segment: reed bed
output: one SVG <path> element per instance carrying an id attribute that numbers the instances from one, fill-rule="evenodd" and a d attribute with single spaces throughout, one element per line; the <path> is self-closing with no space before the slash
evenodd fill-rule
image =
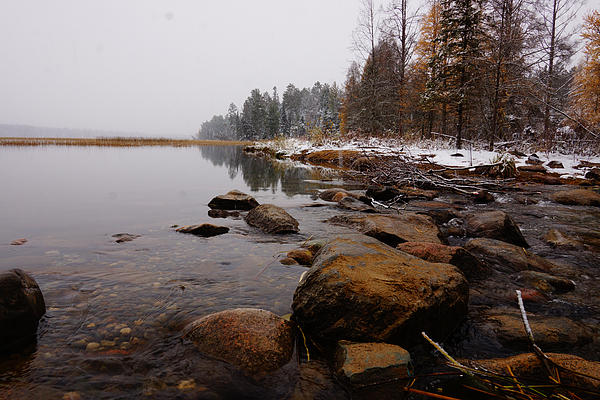
<path id="1" fill-rule="evenodd" d="M 185 147 L 215 145 L 246 145 L 251 142 L 229 141 L 218 141 L 202 140 L 182 139 L 160 138 L 128 137 L 108 137 L 86 138 L 33 138 L 11 137 L 0 137 L 0 146 L 84 146 L 115 147 L 165 146 L 172 147 Z"/>

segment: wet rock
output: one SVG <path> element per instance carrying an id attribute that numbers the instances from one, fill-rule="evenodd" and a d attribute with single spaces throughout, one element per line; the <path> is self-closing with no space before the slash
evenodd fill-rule
<path id="1" fill-rule="evenodd" d="M 530 196 L 519 195 L 515 197 L 515 199 L 519 204 L 530 205 L 534 205 L 538 203 L 538 201 L 530 197 Z"/>
<path id="2" fill-rule="evenodd" d="M 555 176 L 551 176 L 539 173 L 533 173 L 535 174 L 531 175 L 529 179 L 532 181 L 541 183 L 547 185 L 562 185 L 563 183 L 560 178 L 561 177 Z"/>
<path id="3" fill-rule="evenodd" d="M 441 229 L 444 234 L 449 237 L 451 236 L 460 237 L 465 237 L 467 233 L 466 230 L 463 219 L 461 218 L 454 218 L 442 225 Z"/>
<path id="4" fill-rule="evenodd" d="M 461 362 L 467 365 L 480 368 L 504 375 L 509 367 L 513 374 L 519 377 L 537 379 L 548 381 L 548 373 L 546 367 L 538 355 L 534 353 L 527 353 L 507 358 L 484 359 L 469 361 L 471 360 L 465 360 Z M 554 363 L 565 368 L 560 370 L 561 381 L 563 384 L 600 390 L 600 362 L 589 361 L 579 357 L 567 354 L 544 353 Z M 581 374 L 574 374 L 568 371 L 576 371 Z M 585 375 L 596 377 L 596 379 L 586 377 Z"/>
<path id="5" fill-rule="evenodd" d="M 548 168 L 555 169 L 563 169 L 564 167 L 562 163 L 558 161 L 551 161 L 546 165 Z"/>
<path id="6" fill-rule="evenodd" d="M 268 311 L 257 309 L 242 308 L 240 309 L 228 310 L 206 316 L 191 323 L 184 330 L 184 337 L 188 338 L 201 351 L 207 353 L 233 364 L 252 376 L 260 378 L 279 369 L 290 360 L 294 347 L 294 335 L 292 327 L 282 318 Z"/>
<path id="7" fill-rule="evenodd" d="M 487 276 L 490 272 L 489 268 L 469 252 L 462 247 L 441 245 L 441 244 L 418 242 L 406 242 L 398 245 L 398 249 L 419 258 L 432 263 L 442 263 L 454 265 L 461 270 L 469 282 L 473 280 Z"/>
<path id="8" fill-rule="evenodd" d="M 546 168 L 542 165 L 523 165 L 525 166 L 521 166 L 517 167 L 518 170 L 522 172 L 527 172 L 542 173 L 546 173 Z"/>
<path id="9" fill-rule="evenodd" d="M 287 253 L 287 257 L 295 260 L 301 265 L 311 265 L 312 261 L 313 255 L 310 250 L 304 249 L 295 249 L 293 250 L 292 250 Z"/>
<path id="10" fill-rule="evenodd" d="M 430 216 L 435 222 L 437 224 L 441 225 L 447 223 L 451 220 L 455 218 L 460 218 L 460 214 L 454 209 L 450 208 L 432 208 L 424 211 L 418 211 L 417 214 L 426 215 Z M 415 206 L 418 204 L 414 204 Z"/>
<path id="11" fill-rule="evenodd" d="M 550 196 L 552 200 L 560 204 L 567 205 L 574 205 L 591 206 L 600 207 L 600 194 L 590 190 L 582 189 L 576 189 L 574 190 L 560 191 L 555 193 Z"/>
<path id="12" fill-rule="evenodd" d="M 22 245 L 28 241 L 28 240 L 24 238 L 20 238 L 20 239 L 13 240 L 10 244 L 11 245 Z"/>
<path id="13" fill-rule="evenodd" d="M 238 190 L 234 189 L 224 195 L 220 195 L 215 197 L 209 202 L 208 206 L 212 209 L 237 210 L 250 210 L 258 206 L 260 204 L 253 197 L 242 192 Z"/>
<path id="14" fill-rule="evenodd" d="M 526 164 L 533 165 L 542 165 L 543 163 L 543 161 L 535 154 L 533 154 L 529 156 L 526 161 Z"/>
<path id="15" fill-rule="evenodd" d="M 339 200 L 336 206 L 341 209 L 354 211 L 368 213 L 379 213 L 379 211 L 372 206 L 352 197 L 347 196 Z"/>
<path id="16" fill-rule="evenodd" d="M 452 265 L 429 263 L 383 244 L 375 239 L 362 235 L 349 235 L 336 238 L 322 248 L 313 261 L 313 265 L 302 279 L 294 294 L 292 306 L 295 316 L 303 328 L 321 337 L 337 341 L 344 340 L 363 342 L 384 342 L 410 347 L 422 340 L 421 332 L 425 331 L 437 339 L 444 339 L 467 313 L 468 283 L 460 271 Z"/>
<path id="17" fill-rule="evenodd" d="M 364 195 L 351 192 L 345 189 L 341 188 L 331 188 L 319 192 L 318 197 L 325 201 L 332 202 L 338 202 L 346 197 L 350 197 L 360 201 L 366 204 L 371 205 L 371 199 Z"/>
<path id="18" fill-rule="evenodd" d="M 381 201 L 387 201 L 395 199 L 397 197 L 402 195 L 402 192 L 398 188 L 390 186 L 369 186 L 366 191 L 366 195 L 376 200 Z"/>
<path id="19" fill-rule="evenodd" d="M 220 235 L 229 232 L 229 228 L 224 226 L 219 226 L 211 224 L 205 223 L 203 224 L 198 224 L 185 226 L 177 229 L 176 228 L 176 232 L 193 234 L 198 236 L 209 237 Z"/>
<path id="20" fill-rule="evenodd" d="M 118 233 L 120 234 L 115 234 L 111 237 L 116 238 L 116 242 L 119 243 L 129 242 L 132 241 L 137 238 L 141 237 L 141 235 L 125 233 Z"/>
<path id="21" fill-rule="evenodd" d="M 591 342 L 592 340 L 583 327 L 568 319 L 563 317 L 555 317 L 538 315 L 528 312 L 527 317 L 536 343 L 541 349 L 550 350 L 570 348 L 581 346 Z M 493 309 L 488 312 L 486 316 L 488 321 L 492 323 L 492 329 L 495 333 L 498 340 L 502 343 L 514 349 L 528 349 L 531 345 L 526 332 L 521 314 L 518 309 Z"/>
<path id="22" fill-rule="evenodd" d="M 395 248 L 400 243 L 411 241 L 418 242 L 428 242 L 444 244 L 448 243 L 444 235 L 433 221 L 431 217 L 414 213 L 406 213 L 398 215 L 346 216 L 342 215 L 330 218 L 327 222 L 337 225 L 352 227 L 358 230 L 365 235 L 373 237 Z"/>
<path id="23" fill-rule="evenodd" d="M 522 282 L 534 287 L 539 290 L 545 293 L 562 293 L 572 291 L 575 289 L 575 283 L 571 280 L 566 278 L 558 277 L 544 273 L 535 271 L 522 271 L 519 275 L 517 279 L 518 282 Z"/>
<path id="24" fill-rule="evenodd" d="M 585 175 L 585 178 L 588 179 L 593 179 L 597 180 L 600 179 L 600 168 L 592 168 L 592 169 L 588 171 Z"/>
<path id="25" fill-rule="evenodd" d="M 245 220 L 249 225 L 256 227 L 267 233 L 273 234 L 282 233 L 294 233 L 299 231 L 299 222 L 295 219 L 282 208 L 271 204 L 263 204 L 253 209 L 246 215 Z"/>
<path id="26" fill-rule="evenodd" d="M 529 246 L 518 227 L 510 216 L 502 211 L 492 211 L 481 213 L 468 215 L 465 219 L 465 227 L 467 236 L 474 237 L 484 237 L 504 241 L 521 247 L 528 248 Z"/>
<path id="27" fill-rule="evenodd" d="M 283 265 L 300 265 L 298 261 L 293 258 L 289 257 L 285 257 L 287 258 L 280 259 L 279 262 Z"/>
<path id="28" fill-rule="evenodd" d="M 519 272 L 525 270 L 529 270 L 545 272 L 551 271 L 554 267 L 553 263 L 535 254 L 528 251 L 522 247 L 513 245 L 502 241 L 486 238 L 475 238 L 466 243 L 467 244 L 463 247 L 489 266 L 497 270 L 504 272 Z"/>
<path id="29" fill-rule="evenodd" d="M 495 202 L 495 200 L 494 196 L 490 193 L 484 190 L 480 190 L 473 198 L 473 202 L 476 204 L 488 204 L 494 202 Z"/>
<path id="30" fill-rule="evenodd" d="M 237 211 L 230 211 L 219 209 L 210 209 L 208 212 L 208 216 L 212 218 L 226 218 L 231 217 L 236 219 L 240 217 L 240 213 Z"/>
<path id="31" fill-rule="evenodd" d="M 573 250 L 581 247 L 580 243 L 573 239 L 563 232 L 558 230 L 554 229 L 548 232 L 544 237 L 544 241 L 545 241 L 552 246 L 565 249 L 569 249 Z"/>
<path id="32" fill-rule="evenodd" d="M 361 385 L 377 383 L 389 380 L 407 378 L 410 368 L 410 356 L 409 352 L 400 346 L 384 343 L 359 343 L 342 340 L 338 342 L 334 356 L 334 369 L 336 374 L 346 381 L 354 385 Z"/>
<path id="33" fill-rule="evenodd" d="M 17 350 L 35 341 L 39 321 L 46 311 L 43 295 L 36 281 L 25 272 L 19 269 L 12 269 L 0 273 L 0 353 L 6 351 Z"/>
<path id="34" fill-rule="evenodd" d="M 349 196 L 347 192 L 338 192 L 332 199 L 333 202 L 338 202 L 345 198 Z"/>

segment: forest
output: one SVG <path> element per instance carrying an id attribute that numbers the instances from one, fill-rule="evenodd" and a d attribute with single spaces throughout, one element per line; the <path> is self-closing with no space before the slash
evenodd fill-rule
<path id="1" fill-rule="evenodd" d="M 280 137 L 359 137 L 372 136 L 414 140 L 440 137 L 448 139 L 458 148 L 474 143 L 484 145 L 491 150 L 500 145 L 527 143 L 541 150 L 579 153 L 599 150 L 600 143 L 600 11 L 589 11 L 579 26 L 574 22 L 584 0 L 429 0 L 417 10 L 410 9 L 406 0 L 392 0 L 384 7 L 376 8 L 372 0 L 363 0 L 351 43 L 357 59 L 349 66 L 343 87 L 316 82 L 313 87 L 300 89 L 290 83 L 280 99 L 276 87 L 271 94 L 254 89 L 240 110 L 232 103 L 226 115 L 216 116 L 203 123 L 197 135 L 198 139 L 217 139 L 256 140 Z"/>

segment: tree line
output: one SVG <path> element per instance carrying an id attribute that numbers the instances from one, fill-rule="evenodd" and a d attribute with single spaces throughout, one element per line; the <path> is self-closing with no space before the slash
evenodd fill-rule
<path id="1" fill-rule="evenodd" d="M 410 11 L 406 0 L 392 0 L 386 7 L 376 8 L 372 0 L 362 0 L 357 26 L 352 36 L 352 47 L 358 58 L 349 67 L 343 88 L 317 83 L 312 88 L 300 90 L 289 84 L 280 102 L 275 88 L 271 94 L 253 90 L 240 111 L 232 104 L 226 117 L 216 116 L 202 125 L 199 135 L 205 138 L 269 139 L 278 136 L 302 136 L 313 131 L 346 135 L 429 138 L 438 135 L 452 138 L 459 149 L 465 141 L 485 142 L 492 150 L 499 142 L 532 140 L 546 149 L 559 149 L 570 144 L 600 144 L 600 15 L 597 9 L 585 15 L 582 28 L 573 26 L 573 22 L 582 5 L 582 0 L 429 0 L 420 10 Z"/>

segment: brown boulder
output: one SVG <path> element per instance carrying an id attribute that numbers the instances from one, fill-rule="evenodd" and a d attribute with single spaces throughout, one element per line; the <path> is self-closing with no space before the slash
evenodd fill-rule
<path id="1" fill-rule="evenodd" d="M 516 167 L 519 171 L 524 172 L 545 173 L 547 172 L 546 168 L 542 165 L 523 165 L 523 166 Z"/>
<path id="2" fill-rule="evenodd" d="M 572 205 L 591 206 L 600 207 L 600 194 L 590 190 L 582 189 L 576 189 L 574 190 L 561 191 L 555 193 L 550 196 L 552 200 L 560 204 L 567 205 Z"/>
<path id="3" fill-rule="evenodd" d="M 253 209 L 246 215 L 245 220 L 249 225 L 256 227 L 269 234 L 290 233 L 295 233 L 299 231 L 299 222 L 295 219 L 282 208 L 272 204 L 264 204 L 258 206 Z"/>
<path id="4" fill-rule="evenodd" d="M 211 224 L 206 223 L 200 224 L 189 225 L 176 229 L 176 232 L 193 234 L 198 236 L 209 237 L 220 235 L 229 232 L 229 228 L 224 226 L 218 226 Z"/>
<path id="5" fill-rule="evenodd" d="M 322 248 L 313 261 L 313 265 L 303 277 L 295 292 L 292 307 L 295 316 L 305 331 L 330 340 L 345 340 L 361 342 L 384 342 L 406 346 L 411 346 L 422 341 L 421 331 L 426 331 L 437 339 L 444 339 L 456 326 L 466 314 L 468 299 L 468 283 L 460 271 L 452 265 L 429 263 L 383 244 L 375 239 L 362 235 L 350 235 L 334 239 Z"/>
<path id="6" fill-rule="evenodd" d="M 39 321 L 46 311 L 43 295 L 36 281 L 21 269 L 12 269 L 0 273 L 0 346 L 1 352 L 16 350 L 36 340 L 36 333 Z"/>
<path id="7" fill-rule="evenodd" d="M 349 196 L 345 196 L 339 200 L 336 206 L 341 209 L 354 211 L 368 213 L 379 213 L 379 211 L 372 206 L 361 201 L 355 198 Z"/>
<path id="8" fill-rule="evenodd" d="M 429 242 L 443 244 L 448 243 L 446 238 L 435 223 L 431 217 L 414 213 L 405 213 L 397 215 L 346 216 L 342 215 L 330 218 L 328 222 L 333 224 L 352 227 L 364 234 L 375 238 L 395 248 L 400 243 L 411 241 L 418 242 Z"/>
<path id="9" fill-rule="evenodd" d="M 510 216 L 502 211 L 490 211 L 477 214 L 472 214 L 467 216 L 464 221 L 464 225 L 466 230 L 467 236 L 472 237 L 484 237 L 499 240 L 526 248 L 530 247 L 523 236 L 519 228 Z"/>
<path id="10" fill-rule="evenodd" d="M 453 265 L 459 268 L 463 273 L 468 281 L 483 277 L 489 274 L 489 268 L 478 259 L 462 247 L 441 245 L 441 244 L 421 242 L 405 242 L 398 245 L 397 249 L 429 262 L 436 263 L 444 263 Z"/>
<path id="11" fill-rule="evenodd" d="M 279 369 L 289 361 L 292 355 L 294 347 L 294 335 L 293 330 L 289 323 L 282 318 L 268 311 L 257 309 L 242 308 L 240 309 L 228 310 L 206 316 L 191 323 L 184 329 L 184 337 L 188 338 L 201 351 L 222 359 L 238 367 L 250 375 L 260 378 Z"/>
<path id="12" fill-rule="evenodd" d="M 304 249 L 293 249 L 287 253 L 287 257 L 295 260 L 301 265 L 311 265 L 312 261 L 313 255 L 310 250 Z"/>
<path id="13" fill-rule="evenodd" d="M 224 195 L 220 195 L 215 197 L 209 202 L 208 206 L 212 209 L 237 210 L 250 210 L 258 206 L 260 204 L 253 197 L 242 192 L 238 190 L 234 189 Z"/>
<path id="14" fill-rule="evenodd" d="M 592 168 L 592 169 L 588 171 L 585 175 L 585 178 L 588 179 L 593 179 L 597 180 L 600 179 L 600 168 Z"/>
<path id="15" fill-rule="evenodd" d="M 546 272 L 550 271 L 554 268 L 554 264 L 547 260 L 518 246 L 513 245 L 502 241 L 485 238 L 475 238 L 466 243 L 464 248 L 477 257 L 486 264 L 491 267 L 503 272 L 517 272 L 525 270 L 530 270 Z"/>
<path id="16" fill-rule="evenodd" d="M 544 273 L 535 271 L 522 271 L 519 275 L 517 279 L 518 282 L 522 282 L 531 286 L 547 294 L 554 293 L 562 293 L 575 290 L 575 283 L 571 280 L 566 278 L 558 277 Z"/>

